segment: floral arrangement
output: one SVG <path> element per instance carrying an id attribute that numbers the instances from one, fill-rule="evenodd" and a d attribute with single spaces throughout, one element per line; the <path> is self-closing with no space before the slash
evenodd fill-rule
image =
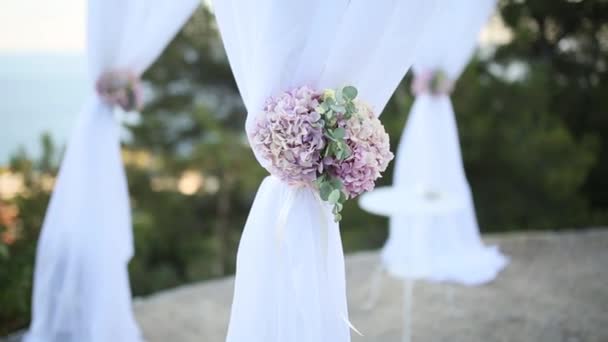
<path id="1" fill-rule="evenodd" d="M 103 101 L 109 105 L 121 107 L 124 111 L 130 111 L 139 110 L 142 105 L 142 96 L 141 85 L 138 77 L 134 74 L 128 71 L 111 71 L 103 73 L 96 83 L 96 91 Z"/>
<path id="2" fill-rule="evenodd" d="M 256 152 L 270 163 L 268 167 L 270 173 L 291 185 L 312 187 L 318 190 L 321 199 L 333 205 L 334 220 L 339 221 L 344 202 L 374 188 L 375 182 L 386 168 L 393 157 L 390 148 L 388 134 L 369 106 L 357 99 L 357 89 L 351 85 L 337 90 L 330 89 L 320 92 L 305 86 L 293 89 L 267 100 L 264 109 L 251 133 L 251 141 Z"/>
<path id="3" fill-rule="evenodd" d="M 442 95 L 448 95 L 453 91 L 454 83 L 443 70 L 438 70 L 434 71 L 425 71 L 416 73 L 412 84 L 412 91 L 415 95 L 419 95 L 425 93 L 435 96 Z"/>

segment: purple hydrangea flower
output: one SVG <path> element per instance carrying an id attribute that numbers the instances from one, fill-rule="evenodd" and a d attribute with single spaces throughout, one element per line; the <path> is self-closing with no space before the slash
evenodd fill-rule
<path id="1" fill-rule="evenodd" d="M 263 114 L 259 118 L 252 133 L 252 145 L 261 156 L 269 162 L 269 172 L 289 184 L 311 184 L 323 170 L 321 154 L 325 146 L 324 129 L 320 114 L 315 110 L 319 105 L 320 94 L 308 87 L 304 86 L 290 90 L 275 98 L 269 98 L 266 103 Z"/>
<path id="2" fill-rule="evenodd" d="M 346 108 L 342 103 L 336 106 L 335 93 L 327 91 L 323 94 L 308 87 L 298 87 L 267 100 L 262 114 L 258 119 L 252 133 L 251 142 L 257 153 L 268 162 L 268 172 L 291 185 L 300 185 L 311 186 L 320 176 L 325 176 L 321 182 L 326 196 L 337 188 L 327 190 L 327 184 L 334 188 L 333 180 L 337 178 L 342 184 L 342 190 L 347 198 L 353 198 L 364 192 L 373 190 L 376 181 L 394 157 L 390 150 L 388 134 L 369 106 L 356 100 L 349 99 L 348 105 L 354 105 L 355 110 L 347 114 L 333 107 Z M 344 159 L 334 150 L 339 143 L 346 144 L 350 150 L 348 156 Z M 332 201 L 339 201 L 335 208 L 338 219 L 342 201 L 334 196 Z M 345 130 L 336 138 L 336 126 Z M 322 105 L 324 101 L 330 101 L 329 105 Z"/>
<path id="3" fill-rule="evenodd" d="M 380 121 L 369 107 L 361 102 L 357 102 L 357 113 L 349 119 L 340 122 L 339 126 L 344 127 L 346 132 L 346 141 L 352 152 L 350 156 L 342 161 L 324 159 L 331 175 L 341 179 L 348 198 L 353 198 L 367 191 L 373 190 L 376 181 L 387 168 L 388 164 L 394 156 L 390 150 L 389 137 Z"/>
<path id="4" fill-rule="evenodd" d="M 97 81 L 96 84 L 96 90 L 101 99 L 110 106 L 119 106 L 125 111 L 139 110 L 142 106 L 142 92 L 141 83 L 138 77 L 133 73 L 127 70 L 116 70 L 103 73 Z"/>

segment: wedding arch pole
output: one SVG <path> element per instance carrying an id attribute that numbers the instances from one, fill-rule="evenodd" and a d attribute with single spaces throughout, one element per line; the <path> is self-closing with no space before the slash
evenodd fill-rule
<path id="1" fill-rule="evenodd" d="M 35 270 L 31 326 L 25 337 L 25 342 L 135 342 L 143 340 L 132 314 L 127 265 L 133 254 L 133 243 L 128 191 L 120 152 L 119 125 L 114 117 L 114 109 L 135 110 L 141 103 L 139 78 L 144 71 L 158 56 L 198 5 L 198 0 L 89 0 L 87 12 L 87 43 L 86 48 L 90 94 L 86 100 L 66 150 L 38 242 Z"/>
<path id="2" fill-rule="evenodd" d="M 450 98 L 450 94 L 455 81 L 468 62 L 475 49 L 479 32 L 495 8 L 496 0 L 463 1 L 457 0 L 446 0 L 426 34 L 426 38 L 420 48 L 413 66 L 414 76 L 412 89 L 416 97 L 407 122 L 396 156 L 393 188 L 403 196 L 418 196 L 431 199 L 449 198 L 459 203 L 461 209 L 439 214 L 399 214 L 391 215 L 389 237 L 382 251 L 383 264 L 389 272 L 399 277 L 454 282 L 466 285 L 475 285 L 492 281 L 507 263 L 507 259 L 494 246 L 488 247 L 484 245 L 480 235 L 470 188 L 464 171 L 456 122 Z M 404 246 L 412 246 L 409 251 L 405 252 Z"/>
<path id="3" fill-rule="evenodd" d="M 234 75 L 248 112 L 246 129 L 258 161 L 272 174 L 261 183 L 242 235 L 238 251 L 234 298 L 227 338 L 227 342 L 350 342 L 350 334 L 346 298 L 344 260 L 338 223 L 344 190 L 354 190 L 346 178 L 339 176 L 354 170 L 336 169 L 359 157 L 361 152 L 351 145 L 356 122 L 345 122 L 346 127 L 332 127 L 335 123 L 347 118 L 357 118 L 369 106 L 374 113 L 379 114 L 412 62 L 419 38 L 439 1 L 419 0 L 334 0 L 262 0 L 258 1 L 216 0 L 214 4 L 218 24 Z M 362 140 L 384 137 L 380 125 L 374 116 L 361 119 L 375 128 Z M 318 164 L 318 148 L 325 148 L 334 165 Z M 284 144 L 279 138 L 296 133 L 303 136 Z M 336 173 L 333 179 L 324 178 L 328 170 Z M 379 165 L 365 164 L 367 171 Z M 290 172 L 288 165 L 302 173 Z M 305 169 L 310 166 L 320 166 L 317 170 Z M 306 183 L 306 175 L 316 183 Z M 305 119 L 295 118 L 302 113 Z M 316 103 L 319 109 L 311 108 Z"/>

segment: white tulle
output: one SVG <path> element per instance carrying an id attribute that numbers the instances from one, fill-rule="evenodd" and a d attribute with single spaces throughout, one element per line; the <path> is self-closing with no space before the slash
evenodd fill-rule
<path id="1" fill-rule="evenodd" d="M 369 103 L 380 113 L 412 61 L 419 35 L 435 8 L 437 1 L 423 0 L 306 0 L 261 0 L 257 1 L 215 0 L 214 5 L 218 24 L 236 81 L 248 111 L 247 129 L 262 109 L 265 99 L 295 86 L 308 85 L 320 89 L 354 84 L 359 90 L 360 98 Z M 350 342 L 344 276 L 344 262 L 339 231 L 328 208 L 321 209 L 317 199 L 309 190 L 292 188 L 271 176 L 262 183 L 245 227 L 238 251 L 235 291 L 227 342 Z M 280 241 L 276 234 L 279 213 L 287 201 L 292 203 Z M 257 158 L 263 166 L 266 162 Z"/>
<path id="2" fill-rule="evenodd" d="M 493 280 L 497 274 L 507 263 L 507 259 L 494 247 L 486 247 L 480 237 L 470 188 L 466 178 L 462 161 L 457 127 L 451 102 L 448 96 L 432 96 L 424 94 L 416 98 L 397 152 L 394 177 L 394 187 L 405 193 L 425 189 L 443 192 L 462 203 L 461 208 L 448 214 L 424 215 L 393 215 L 390 220 L 390 234 L 382 253 L 384 264 L 391 273 L 401 277 L 456 282 L 468 285 L 480 284 Z M 428 32 L 413 67 L 415 72 L 433 71 L 441 68 L 451 79 L 456 79 L 468 61 L 474 49 L 479 31 L 495 6 L 495 0 L 464 1 L 458 0 L 446 0 Z"/>
<path id="3" fill-rule="evenodd" d="M 142 339 L 131 310 L 131 296 L 128 277 L 127 264 L 133 253 L 133 246 L 128 191 L 120 154 L 119 127 L 113 116 L 113 109 L 102 103 L 94 92 L 94 82 L 102 72 L 117 69 L 129 69 L 139 75 L 153 62 L 198 4 L 198 0 L 90 0 L 88 4 L 88 21 L 87 50 L 91 93 L 84 106 L 70 140 L 64 157 L 38 242 L 33 297 L 33 321 L 25 338 L 25 342 L 136 342 Z"/>

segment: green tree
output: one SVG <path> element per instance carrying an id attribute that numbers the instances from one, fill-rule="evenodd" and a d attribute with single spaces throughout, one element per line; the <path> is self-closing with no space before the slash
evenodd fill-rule
<path id="1" fill-rule="evenodd" d="M 549 98 L 543 84 L 547 75 L 545 70 L 531 70 L 520 80 L 514 81 L 506 80 L 502 75 L 496 76 L 493 71 L 494 61 L 473 62 L 461 78 L 454 96 L 454 104 L 457 114 L 466 171 L 474 193 L 480 225 L 484 230 L 552 229 L 581 226 L 590 223 L 591 213 L 588 201 L 582 193 L 581 188 L 596 158 L 598 144 L 592 135 L 585 135 L 578 139 L 571 133 L 561 118 L 552 112 Z"/>
<path id="2" fill-rule="evenodd" d="M 605 212 L 608 207 L 608 135 L 608 65 L 608 1 L 598 0 L 569 1 L 564 0 L 502 0 L 500 8 L 502 18 L 513 32 L 513 41 L 499 49 L 496 54 L 496 62 L 506 65 L 522 61 L 534 76 L 530 79 L 538 83 L 532 94 L 536 97 L 540 93 L 545 99 L 545 107 L 547 112 L 563 121 L 576 141 L 581 142 L 592 136 L 598 137 L 597 160 L 590 172 L 585 176 L 584 183 L 580 190 L 583 196 L 588 199 L 595 210 Z"/>
<path id="3" fill-rule="evenodd" d="M 129 167 L 129 183 L 133 201 L 136 242 L 136 255 L 131 266 L 131 277 L 135 293 L 146 293 L 177 284 L 228 274 L 234 271 L 236 248 L 255 192 L 264 174 L 247 144 L 244 129 L 245 110 L 241 101 L 212 16 L 206 8 L 201 7 L 174 40 L 157 62 L 144 76 L 154 95 L 152 102 L 145 108 L 140 123 L 128 127 L 133 137 L 125 148 L 150 152 L 155 160 L 153 167 Z M 155 190 L 151 185 L 156 178 L 177 179 L 186 172 L 199 171 L 203 184 L 201 189 L 190 195 L 181 194 L 175 189 Z M 208 189 L 216 181 L 215 189 Z M 151 274 L 156 281 L 149 282 Z"/>
<path id="4" fill-rule="evenodd" d="M 49 198 L 50 183 L 56 171 L 56 155 L 54 145 L 48 134 L 43 134 L 41 141 L 43 153 L 38 162 L 34 162 L 22 148 L 11 158 L 9 167 L 5 169 L 0 167 L 0 175 L 6 175 L 23 180 L 23 187 L 18 193 L 11 197 L 0 189 L 0 304 L 0 336 L 25 326 L 29 320 L 34 263 L 37 239 Z"/>

